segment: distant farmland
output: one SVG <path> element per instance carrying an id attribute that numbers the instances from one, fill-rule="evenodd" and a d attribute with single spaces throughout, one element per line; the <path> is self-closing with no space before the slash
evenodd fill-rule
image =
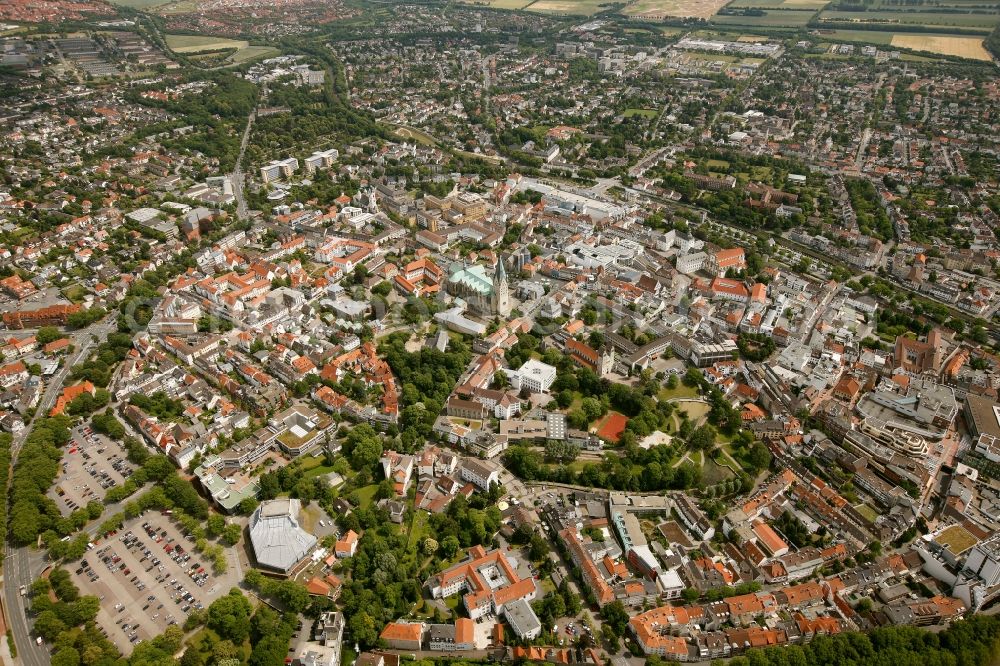
<path id="1" fill-rule="evenodd" d="M 515 10 L 522 9 L 531 3 L 533 0 L 460 0 L 465 4 L 490 7 L 494 9 L 504 9 Z"/>
<path id="2" fill-rule="evenodd" d="M 740 8 L 781 9 L 791 10 L 802 9 L 820 9 L 829 4 L 830 0 L 733 0 L 727 7 L 731 9 Z"/>
<path id="3" fill-rule="evenodd" d="M 890 46 L 914 50 L 986 61 L 992 60 L 989 52 L 984 48 L 982 39 L 978 37 L 947 35 L 901 34 L 893 34 Z"/>
<path id="4" fill-rule="evenodd" d="M 538 0 L 523 8 L 528 11 L 546 13 L 590 16 L 613 6 L 610 0 Z"/>
<path id="5" fill-rule="evenodd" d="M 892 24 L 921 26 L 936 29 L 959 28 L 966 31 L 980 31 L 988 34 L 1000 21 L 1000 14 L 976 13 L 948 13 L 897 11 L 869 11 L 859 12 L 836 10 L 823 10 L 818 18 L 822 22 L 835 23 L 839 25 L 856 24 L 866 24 L 874 26 L 886 26 L 891 28 Z"/>
<path id="6" fill-rule="evenodd" d="M 726 0 L 636 0 L 625 7 L 622 13 L 629 16 L 652 18 L 663 18 L 667 17 L 682 18 L 709 18 L 726 4 Z"/>
<path id="7" fill-rule="evenodd" d="M 142 10 L 147 10 L 167 4 L 173 0 L 110 0 L 111 4 Z"/>
<path id="8" fill-rule="evenodd" d="M 710 18 L 712 23 L 721 26 L 744 26 L 750 28 L 796 28 L 805 27 L 816 14 L 815 10 L 793 10 L 764 10 L 763 15 L 748 15 L 718 14 Z"/>

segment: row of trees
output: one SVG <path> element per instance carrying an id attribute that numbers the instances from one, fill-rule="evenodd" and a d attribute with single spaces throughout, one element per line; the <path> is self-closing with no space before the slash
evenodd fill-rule
<path id="1" fill-rule="evenodd" d="M 9 470 L 11 463 L 11 448 L 13 437 L 10 433 L 0 432 L 0 469 Z M 7 520 L 8 517 L 7 512 L 8 503 L 5 501 L 0 502 L 0 524 L 4 525 L 8 525 Z M 5 474 L 0 482 L 0 488 L 2 488 L 2 496 L 7 499 L 9 488 L 9 475 Z M 4 554 L 0 552 L 0 564 L 2 564 Z"/>
<path id="2" fill-rule="evenodd" d="M 948 665 L 983 666 L 993 663 L 997 655 L 1000 638 L 1000 618 L 990 615 L 977 615 L 971 618 L 957 622 L 938 634 L 914 627 L 906 626 L 878 628 L 869 633 L 847 632 L 828 637 L 818 637 L 809 644 L 749 650 L 746 655 L 727 660 L 713 660 L 713 666 L 942 666 Z"/>
<path id="3" fill-rule="evenodd" d="M 11 491 L 10 538 L 15 545 L 23 546 L 34 543 L 40 534 L 49 530 L 56 530 L 62 534 L 67 534 L 72 531 L 72 525 L 66 525 L 54 500 L 45 495 L 57 477 L 62 453 L 61 448 L 70 441 L 70 418 L 63 416 L 44 418 L 37 422 L 27 437 L 18 457 L 13 473 Z"/>

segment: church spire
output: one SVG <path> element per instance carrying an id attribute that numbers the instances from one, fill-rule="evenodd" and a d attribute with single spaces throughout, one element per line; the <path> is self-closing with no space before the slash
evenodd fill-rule
<path id="1" fill-rule="evenodd" d="M 498 254 L 497 264 L 494 277 L 494 281 L 497 283 L 502 282 L 507 283 L 507 278 L 504 265 L 502 258 Z"/>
<path id="2" fill-rule="evenodd" d="M 504 264 L 502 258 L 498 255 L 497 263 L 493 277 L 493 296 L 494 312 L 505 317 L 509 315 L 511 310 L 508 282 Z"/>

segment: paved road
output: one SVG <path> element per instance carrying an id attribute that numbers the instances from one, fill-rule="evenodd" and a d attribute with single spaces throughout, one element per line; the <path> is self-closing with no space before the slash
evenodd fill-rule
<path id="1" fill-rule="evenodd" d="M 33 551 L 27 547 L 13 547 L 8 543 L 5 547 L 3 594 L 4 603 L 20 661 L 27 666 L 45 666 L 52 661 L 47 645 L 38 646 L 30 634 L 31 628 L 25 609 L 27 598 L 20 595 L 20 587 L 30 585 L 39 575 L 45 566 L 45 552 Z M 116 329 L 116 319 L 113 313 L 105 320 L 79 332 L 73 336 L 77 349 L 76 353 L 67 359 L 62 368 L 49 380 L 35 416 L 48 414 L 60 393 L 72 367 L 87 358 L 92 348 L 104 341 L 111 332 Z M 32 426 L 30 421 L 21 433 L 16 436 L 12 444 L 12 468 Z"/>
<path id="2" fill-rule="evenodd" d="M 22 597 L 19 592 L 21 585 L 30 586 L 45 566 L 43 551 L 32 552 L 28 547 L 12 548 L 8 545 L 4 565 L 4 601 L 10 628 L 12 632 L 20 661 L 27 666 L 47 666 L 52 660 L 46 645 L 39 646 L 30 635 L 30 628 L 27 616 L 28 597 Z"/>
<path id="3" fill-rule="evenodd" d="M 860 171 L 863 165 L 868 145 L 872 137 L 873 133 L 872 128 L 866 127 L 863 131 L 861 140 L 858 147 L 855 160 L 855 169 Z"/>
<path id="4" fill-rule="evenodd" d="M 248 143 L 253 123 L 256 116 L 256 109 L 249 116 L 241 142 L 240 150 L 233 171 L 230 175 L 230 179 L 233 187 L 233 192 L 237 202 L 237 219 L 241 220 L 246 218 L 248 211 L 243 190 L 244 182 L 244 175 L 242 169 L 242 163 Z"/>

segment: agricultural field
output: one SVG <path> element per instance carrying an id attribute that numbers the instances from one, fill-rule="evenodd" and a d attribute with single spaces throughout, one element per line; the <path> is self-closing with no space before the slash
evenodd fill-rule
<path id="1" fill-rule="evenodd" d="M 876 45 L 889 46 L 895 33 L 890 32 L 862 30 L 837 30 L 825 30 L 819 31 L 819 35 L 824 41 L 827 40 L 834 42 L 840 41 L 866 43 Z"/>
<path id="2" fill-rule="evenodd" d="M 590 16 L 613 6 L 608 0 L 538 0 L 523 8 L 529 11 L 544 13 Z"/>
<path id="3" fill-rule="evenodd" d="M 732 0 L 727 7 L 732 9 L 743 8 L 776 9 L 796 10 L 803 9 L 811 9 L 816 10 L 821 9 L 829 4 L 830 0 Z"/>
<path id="4" fill-rule="evenodd" d="M 816 14 L 814 10 L 781 10 L 766 11 L 762 16 L 716 15 L 711 18 L 711 22 L 716 25 L 727 26 L 745 26 L 749 28 L 798 28 L 805 27 Z"/>
<path id="5" fill-rule="evenodd" d="M 984 48 L 982 38 L 971 36 L 908 34 L 893 34 L 891 41 L 891 46 L 913 50 L 985 61 L 991 61 L 991 54 Z"/>
<path id="6" fill-rule="evenodd" d="M 954 9 L 988 14 L 996 9 L 995 3 L 982 0 L 941 0 L 927 5 L 933 4 L 934 9 Z M 866 5 L 868 10 L 900 11 L 905 8 L 894 0 L 871 0 Z"/>
<path id="7" fill-rule="evenodd" d="M 1000 14 L 966 14 L 896 11 L 875 11 L 857 12 L 833 10 L 823 10 L 818 18 L 822 22 L 851 23 L 864 23 L 878 25 L 894 24 L 917 25 L 934 28 L 939 27 L 945 28 L 952 27 L 989 33 L 1000 21 Z"/>
<path id="8" fill-rule="evenodd" d="M 726 4 L 725 0 L 635 0 L 626 6 L 622 13 L 629 16 L 635 16 L 651 18 L 673 17 L 682 18 L 701 18 L 706 19 L 712 16 Z"/>
<path id="9" fill-rule="evenodd" d="M 482 6 L 486 6 L 495 9 L 520 10 L 531 4 L 531 0 L 462 0 L 463 4 Z"/>
<path id="10" fill-rule="evenodd" d="M 178 53 L 196 53 L 229 49 L 245 49 L 250 45 L 247 41 L 199 35 L 188 35 L 168 34 L 164 36 L 168 47 Z"/>
<path id="11" fill-rule="evenodd" d="M 171 2 L 161 7 L 158 11 L 158 13 L 163 15 L 176 14 L 184 14 L 198 12 L 198 5 L 197 0 L 178 0 L 175 2 Z"/>
<path id="12" fill-rule="evenodd" d="M 111 0 L 111 4 L 140 10 L 147 10 L 161 6 L 169 3 L 172 0 Z"/>

